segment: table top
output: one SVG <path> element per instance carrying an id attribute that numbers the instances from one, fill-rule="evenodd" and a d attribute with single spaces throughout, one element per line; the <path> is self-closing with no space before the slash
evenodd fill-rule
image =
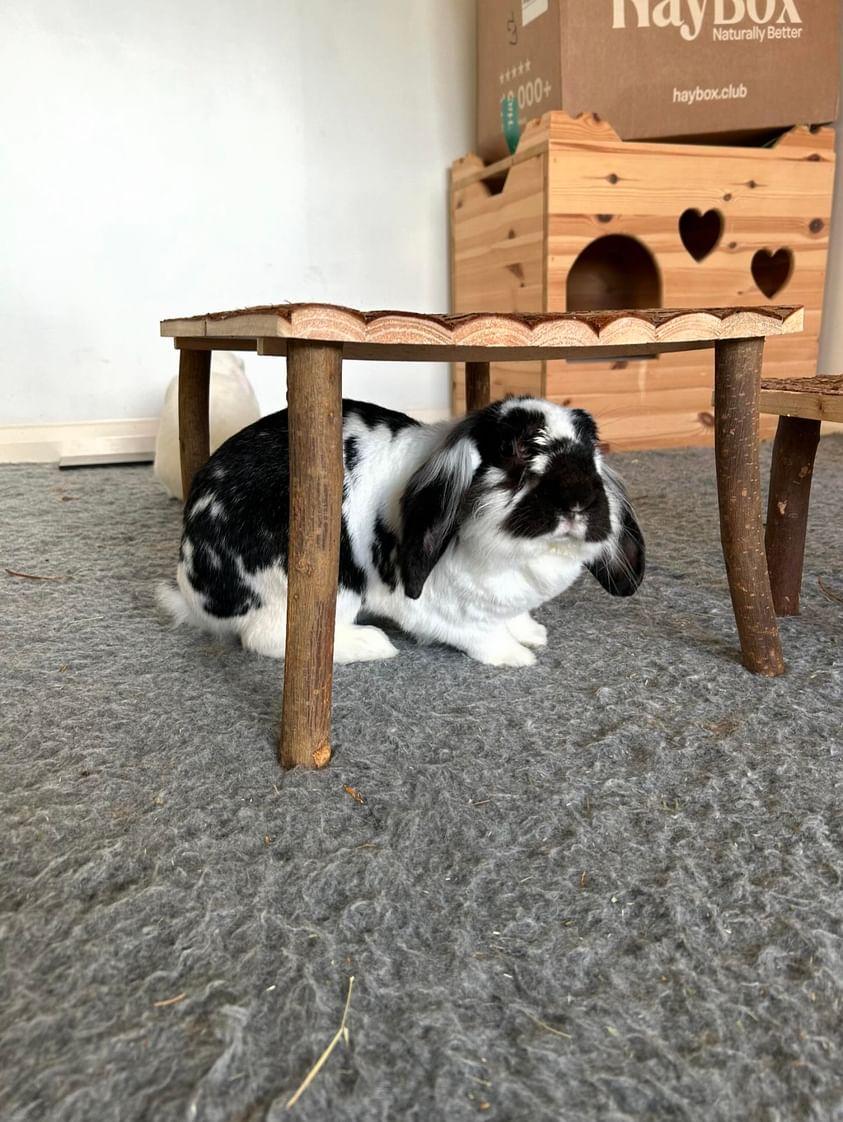
<path id="1" fill-rule="evenodd" d="M 608 358 L 613 352 L 627 354 L 706 347 L 725 339 L 758 338 L 802 331 L 803 309 L 797 306 L 771 306 L 692 309 L 615 310 L 596 312 L 538 313 L 475 312 L 453 315 L 429 314 L 398 310 L 365 311 L 322 303 L 293 303 L 253 307 L 161 321 L 161 335 L 176 338 L 176 345 L 198 348 L 256 349 L 259 353 L 285 354 L 287 340 L 342 343 L 344 357 L 401 360 L 443 359 L 456 361 L 561 358 L 592 353 Z"/>
<path id="2" fill-rule="evenodd" d="M 785 379 L 762 378 L 760 408 L 764 412 L 807 419 L 843 422 L 843 375 L 821 375 L 816 377 L 800 379 L 789 378 Z"/>

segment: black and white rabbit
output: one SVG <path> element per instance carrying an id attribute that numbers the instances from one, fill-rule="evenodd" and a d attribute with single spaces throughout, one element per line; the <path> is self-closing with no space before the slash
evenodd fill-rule
<path id="1" fill-rule="evenodd" d="M 341 663 L 393 657 L 398 652 L 382 629 L 355 623 L 362 610 L 391 620 L 422 641 L 442 641 L 489 665 L 527 666 L 536 662 L 532 648 L 546 645 L 546 630 L 528 614 L 563 591 L 587 568 L 612 595 L 627 596 L 636 591 L 644 575 L 644 541 L 622 483 L 603 461 L 591 415 L 530 397 L 511 397 L 450 422 L 424 425 L 398 412 L 350 400 L 343 401 L 344 488 L 334 660 Z M 163 587 L 158 597 L 177 622 L 191 622 L 210 631 L 237 635 L 245 648 L 273 657 L 284 656 L 288 549 L 288 415 L 286 410 L 260 419 L 225 442 L 195 476 L 186 506 L 176 588 Z"/>

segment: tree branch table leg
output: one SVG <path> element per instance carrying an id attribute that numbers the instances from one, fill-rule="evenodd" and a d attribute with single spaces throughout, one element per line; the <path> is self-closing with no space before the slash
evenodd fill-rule
<path id="1" fill-rule="evenodd" d="M 741 644 L 743 665 L 751 671 L 769 676 L 782 675 L 784 668 L 766 561 L 762 520 L 759 457 L 759 402 L 763 339 L 719 340 L 715 346 L 715 455 L 722 545 L 731 597 Z"/>
<path id="2" fill-rule="evenodd" d="M 186 502 L 195 472 L 207 462 L 210 453 L 209 432 L 209 391 L 211 351 L 182 349 L 179 353 L 178 403 L 180 460 L 183 496 Z"/>
<path id="3" fill-rule="evenodd" d="M 343 476 L 341 383 L 342 345 L 290 341 L 287 350 L 290 480 L 290 512 L 287 621 L 283 702 L 279 749 L 282 767 L 325 767 L 331 756 L 330 740 L 334 636 L 339 560 Z"/>
<path id="4" fill-rule="evenodd" d="M 798 615 L 806 533 L 814 460 L 820 437 L 821 421 L 794 417 L 780 417 L 773 448 L 765 540 L 767 560 L 774 606 L 777 616 Z"/>
<path id="5" fill-rule="evenodd" d="M 490 364 L 486 362 L 469 362 L 465 364 L 466 407 L 466 413 L 484 407 L 490 403 L 491 397 Z"/>

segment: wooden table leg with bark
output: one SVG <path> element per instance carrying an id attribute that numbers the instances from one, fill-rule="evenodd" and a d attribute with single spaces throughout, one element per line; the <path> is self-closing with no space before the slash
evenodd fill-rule
<path id="1" fill-rule="evenodd" d="M 343 471 L 341 377 L 343 345 L 290 341 L 287 347 L 287 363 L 290 477 L 290 505 L 287 618 L 283 704 L 278 756 L 283 767 L 324 767 L 332 757 L 330 743 L 334 636 L 339 563 Z"/>
<path id="2" fill-rule="evenodd" d="M 779 420 L 773 448 L 765 540 L 767 558 L 774 608 L 778 616 L 797 615 L 799 611 L 806 533 L 814 461 L 820 438 L 821 421 L 806 418 L 782 416 Z"/>
<path id="3" fill-rule="evenodd" d="M 207 462 L 210 454 L 209 431 L 209 392 L 211 351 L 183 349 L 180 353 L 179 362 L 178 401 L 180 458 L 183 496 L 186 502 L 195 472 Z"/>
<path id="4" fill-rule="evenodd" d="M 722 545 L 744 666 L 751 671 L 768 676 L 777 676 L 785 671 L 767 567 L 762 519 L 759 455 L 759 394 L 764 341 L 760 338 L 719 340 L 715 345 L 715 456 Z"/>

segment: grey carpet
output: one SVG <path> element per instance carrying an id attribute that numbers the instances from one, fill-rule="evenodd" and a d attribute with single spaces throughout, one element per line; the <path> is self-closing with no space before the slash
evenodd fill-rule
<path id="1" fill-rule="evenodd" d="M 552 642 L 533 671 L 486 669 L 455 652 L 400 639 L 400 659 L 336 670 L 335 761 L 325 772 L 280 775 L 273 759 L 281 667 L 189 631 L 168 631 L 154 612 L 152 586 L 175 567 L 180 516 L 145 467 L 62 472 L 42 466 L 0 468 L 0 566 L 62 580 L 34 582 L 0 573 L 2 912 L 3 979 L 0 1114 L 4 1122 L 176 1120 L 535 1120 L 824 1120 L 842 1118 L 841 784 L 843 440 L 829 437 L 820 447 L 809 533 L 803 615 L 782 624 L 789 674 L 771 682 L 741 670 L 719 550 L 711 453 L 704 450 L 619 457 L 647 533 L 651 566 L 641 595 L 613 601 L 590 578 L 540 613 Z M 351 973 L 350 1031 L 291 1113 L 285 1102 L 338 1028 Z"/>

